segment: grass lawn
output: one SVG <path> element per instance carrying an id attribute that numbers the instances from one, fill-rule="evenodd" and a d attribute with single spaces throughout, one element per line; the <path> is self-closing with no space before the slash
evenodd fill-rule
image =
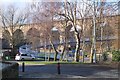
<path id="1" fill-rule="evenodd" d="M 27 65 L 33 65 L 31 64 L 35 65 L 33 64 L 37 65 L 42 64 L 46 65 L 51 64 L 57 64 L 58 62 L 58 61 L 20 61 L 17 63 L 22 64 L 23 62 Z M 69 62 L 63 61 L 59 61 L 60 62 L 58 63 L 65 64 L 82 64 L 82 62 Z"/>

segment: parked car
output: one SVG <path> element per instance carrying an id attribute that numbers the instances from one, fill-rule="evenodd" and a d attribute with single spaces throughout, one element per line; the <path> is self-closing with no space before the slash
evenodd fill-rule
<path id="1" fill-rule="evenodd" d="M 34 60 L 36 58 L 32 55 L 28 54 L 18 54 L 15 56 L 15 60 Z"/>

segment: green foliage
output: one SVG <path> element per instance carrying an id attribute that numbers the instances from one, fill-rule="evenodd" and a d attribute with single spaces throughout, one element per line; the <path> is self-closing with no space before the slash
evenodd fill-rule
<path id="1" fill-rule="evenodd" d="M 113 50 L 112 53 L 112 60 L 115 61 L 120 61 L 120 51 Z"/>
<path id="2" fill-rule="evenodd" d="M 71 62 L 61 61 L 19 61 L 18 64 L 22 64 L 24 62 L 26 64 L 24 65 L 35 64 L 40 64 L 38 65 L 42 64 L 46 65 L 53 64 L 58 64 L 58 62 L 61 64 L 85 64 L 81 62 Z"/>
<path id="3" fill-rule="evenodd" d="M 86 52 L 84 52 L 84 57 L 87 57 L 88 55 L 88 53 Z"/>

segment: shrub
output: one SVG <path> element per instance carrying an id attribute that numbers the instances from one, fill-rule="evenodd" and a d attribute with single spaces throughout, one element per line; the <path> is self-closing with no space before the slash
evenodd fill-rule
<path id="1" fill-rule="evenodd" d="M 120 51 L 113 50 L 112 53 L 112 60 L 115 61 L 120 61 Z"/>

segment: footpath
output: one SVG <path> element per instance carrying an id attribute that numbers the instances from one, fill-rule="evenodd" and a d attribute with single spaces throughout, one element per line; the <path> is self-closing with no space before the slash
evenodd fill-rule
<path id="1" fill-rule="evenodd" d="M 95 80 L 90 78 L 97 78 L 97 80 L 100 80 L 98 79 L 102 80 L 100 78 L 109 78 L 107 79 L 110 80 L 117 80 L 118 78 L 118 69 L 116 68 L 107 67 L 107 65 L 104 66 L 103 64 L 103 66 L 94 64 L 61 64 L 60 70 L 61 72 L 61 74 L 58 74 L 57 70 L 57 66 L 55 64 L 53 65 L 42 65 L 44 64 L 38 65 L 33 65 L 35 64 L 31 65 L 27 65 L 25 66 L 25 70 L 26 71 L 22 72 L 22 67 L 20 64 L 19 69 L 19 78 L 40 78 L 44 79 L 49 78 L 65 78 L 65 79 L 66 80 L 66 78 L 74 79 L 81 79 L 83 80 L 89 78 L 88 80 Z M 105 80 L 103 79 L 102 79 L 103 80 Z M 106 80 L 108 80 L 106 79 L 105 79 Z"/>

